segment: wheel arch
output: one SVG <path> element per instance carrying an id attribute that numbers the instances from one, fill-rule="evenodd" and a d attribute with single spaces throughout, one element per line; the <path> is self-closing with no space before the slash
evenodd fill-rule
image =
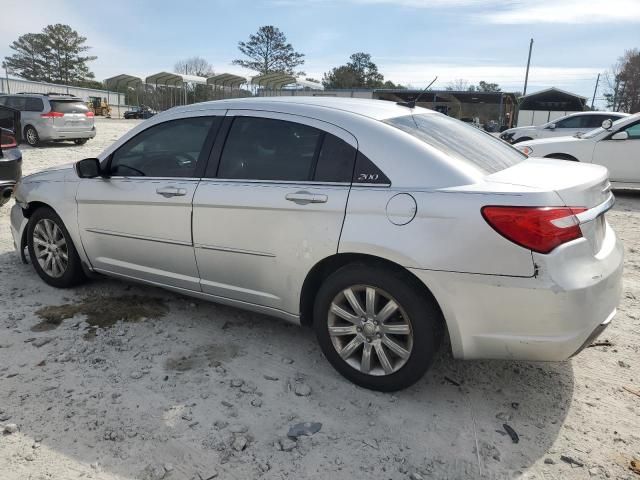
<path id="1" fill-rule="evenodd" d="M 313 306 L 315 298 L 315 294 L 324 280 L 330 275 L 339 269 L 350 264 L 361 264 L 379 266 L 399 272 L 406 277 L 409 282 L 419 291 L 432 300 L 439 310 L 444 321 L 443 328 L 448 330 L 442 308 L 436 298 L 427 285 L 406 268 L 392 261 L 385 258 L 367 254 L 353 253 L 337 253 L 337 254 L 324 258 L 312 267 L 308 273 L 303 283 L 300 298 L 300 324 L 304 326 L 311 326 L 313 319 Z"/>
<path id="2" fill-rule="evenodd" d="M 575 157 L 569 154 L 561 153 L 553 153 L 551 154 L 545 155 L 544 159 L 545 158 L 559 159 L 562 160 L 573 161 L 578 162 L 579 160 Z"/>

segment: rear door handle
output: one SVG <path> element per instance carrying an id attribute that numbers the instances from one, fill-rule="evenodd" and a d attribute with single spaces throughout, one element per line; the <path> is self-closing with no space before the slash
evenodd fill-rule
<path id="1" fill-rule="evenodd" d="M 156 189 L 156 193 L 163 196 L 167 198 L 178 196 L 185 196 L 187 192 L 185 188 L 169 187 L 163 187 Z"/>
<path id="2" fill-rule="evenodd" d="M 285 199 L 293 202 L 300 205 L 305 205 L 311 203 L 326 203 L 328 199 L 328 196 L 324 194 L 311 193 L 306 191 L 298 191 L 298 192 L 286 194 Z"/>

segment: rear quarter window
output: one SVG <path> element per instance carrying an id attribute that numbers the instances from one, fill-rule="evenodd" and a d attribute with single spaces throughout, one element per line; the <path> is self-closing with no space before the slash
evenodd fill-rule
<path id="1" fill-rule="evenodd" d="M 44 106 L 43 102 L 41 98 L 33 97 L 28 98 L 27 97 L 26 100 L 25 111 L 37 112 L 41 112 L 44 110 Z"/>
<path id="2" fill-rule="evenodd" d="M 388 119 L 384 122 L 409 134 L 451 157 L 471 165 L 477 168 L 486 174 L 492 174 L 510 167 L 523 161 L 528 157 L 500 139 L 456 119 L 440 114 L 432 113 L 428 114 L 410 115 Z"/>

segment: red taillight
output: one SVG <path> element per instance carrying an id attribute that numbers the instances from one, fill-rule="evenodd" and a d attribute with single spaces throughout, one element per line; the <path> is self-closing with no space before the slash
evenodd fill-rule
<path id="1" fill-rule="evenodd" d="M 64 113 L 52 111 L 47 113 L 42 113 L 40 116 L 43 118 L 56 118 L 63 117 L 64 115 Z"/>
<path id="2" fill-rule="evenodd" d="M 86 117 L 92 118 L 96 115 L 93 112 L 89 111 L 85 113 Z"/>
<path id="3" fill-rule="evenodd" d="M 17 141 L 15 136 L 8 134 L 4 132 L 0 134 L 0 148 L 2 149 L 6 149 L 13 148 L 17 147 Z"/>
<path id="4" fill-rule="evenodd" d="M 583 236 L 578 221 L 575 215 L 587 209 L 582 207 L 524 207 L 502 206 L 487 206 L 482 208 L 482 214 L 486 221 L 500 234 L 509 240 L 532 251 L 547 254 L 560 245 Z"/>

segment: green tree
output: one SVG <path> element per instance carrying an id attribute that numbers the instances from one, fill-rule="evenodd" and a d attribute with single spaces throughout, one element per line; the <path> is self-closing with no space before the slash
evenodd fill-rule
<path id="1" fill-rule="evenodd" d="M 612 67 L 612 70 L 605 75 L 605 80 L 608 85 L 604 97 L 608 108 L 614 111 L 630 113 L 635 113 L 640 111 L 640 50 L 636 49 L 627 50 L 623 56 L 619 58 L 617 64 Z"/>
<path id="2" fill-rule="evenodd" d="M 89 70 L 87 63 L 96 59 L 97 57 L 84 54 L 91 48 L 85 45 L 86 39 L 68 25 L 57 24 L 46 26 L 41 33 L 28 33 L 20 37 L 9 46 L 16 53 L 5 58 L 3 66 L 22 78 L 30 80 L 43 81 L 73 85 L 83 84 L 94 79 L 94 74 Z"/>
<path id="3" fill-rule="evenodd" d="M 330 72 L 326 72 L 323 77 L 323 85 L 327 88 L 331 89 L 340 88 L 393 88 L 396 86 L 391 82 L 384 83 L 384 77 L 378 70 L 377 65 L 373 62 L 370 54 L 362 52 L 358 52 L 349 56 L 350 60 L 347 64 L 333 68 Z M 393 87 L 388 86 L 390 83 Z"/>
<path id="4" fill-rule="evenodd" d="M 246 59 L 235 59 L 232 63 L 239 66 L 256 71 L 263 75 L 271 73 L 283 73 L 291 75 L 304 75 L 304 72 L 295 72 L 296 68 L 304 64 L 304 54 L 297 52 L 290 43 L 288 43 L 285 34 L 276 27 L 270 26 L 261 26 L 255 34 L 251 34 L 247 42 L 242 41 L 238 43 L 238 47 L 241 53 L 247 57 Z"/>

